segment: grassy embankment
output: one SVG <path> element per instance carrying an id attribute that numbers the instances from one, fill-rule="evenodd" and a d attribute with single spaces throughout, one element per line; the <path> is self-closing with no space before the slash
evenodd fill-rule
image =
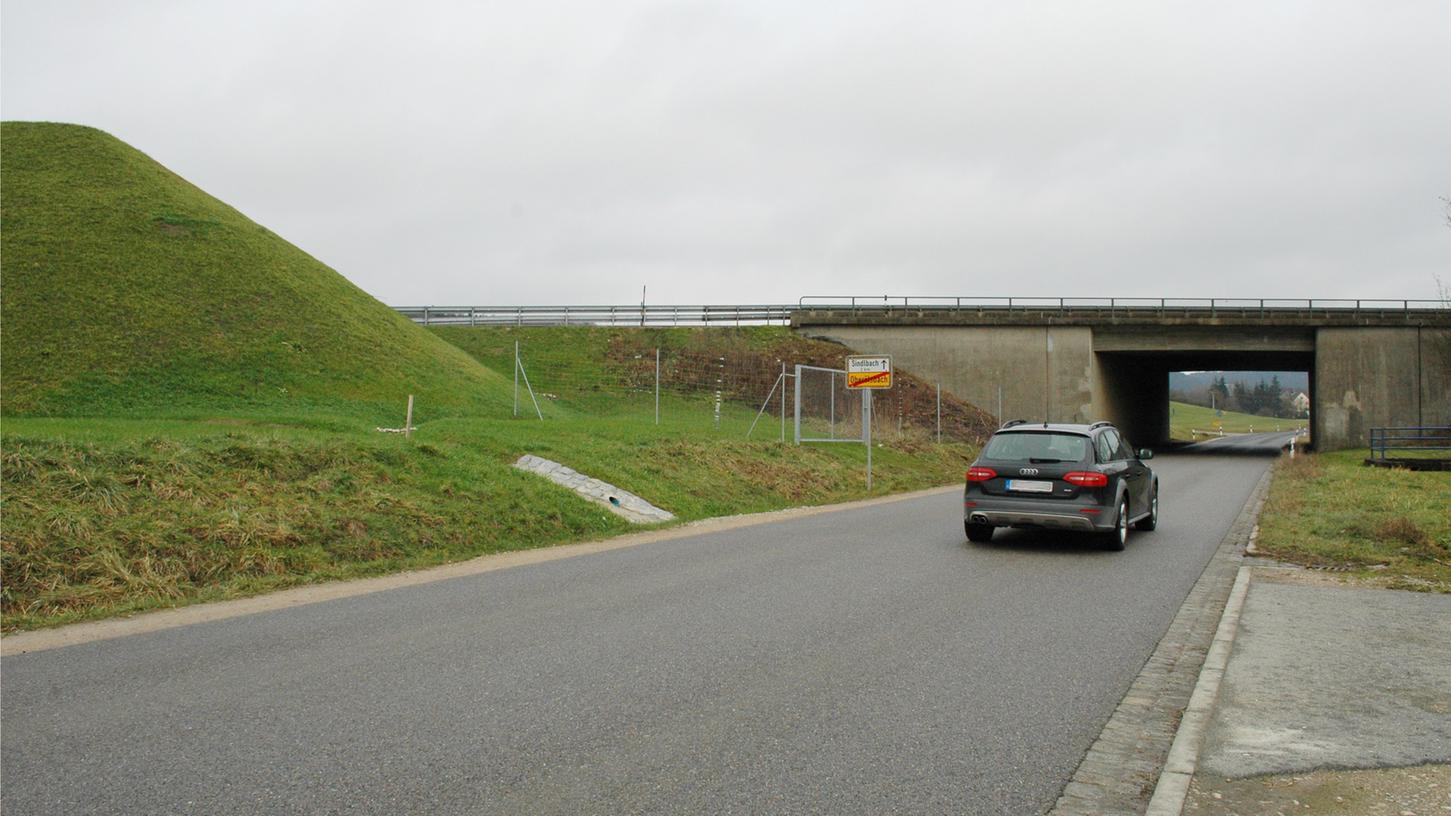
<path id="1" fill-rule="evenodd" d="M 509 465 L 524 452 L 550 457 L 644 496 L 686 520 L 861 497 L 863 452 L 859 444 L 796 448 L 776 443 L 774 426 L 744 436 L 764 391 L 754 379 L 768 358 L 842 353 L 777 330 L 641 332 L 592 330 L 523 332 L 528 353 L 554 363 L 536 368 L 546 421 L 511 417 L 511 348 L 517 332 L 483 329 L 439 332 L 468 351 L 402 319 L 322 264 L 105 133 L 71 126 L 5 123 L 0 131 L 0 259 L 4 272 L 0 488 L 4 519 L 0 534 L 0 610 L 6 631 L 248 594 L 291 585 L 419 567 L 483 554 L 617 534 L 629 528 L 620 518 Z M 877 494 L 953 482 L 975 451 L 970 443 L 928 444 L 918 403 L 907 400 L 905 433 L 887 435 L 875 458 Z M 661 426 L 640 387 L 638 350 L 663 346 L 676 361 L 731 358 L 746 375 L 721 384 L 720 422 L 702 378 L 679 377 L 663 396 Z M 376 433 L 373 426 L 400 426 L 408 393 L 417 395 L 414 438 Z M 981 415 L 949 398 L 961 439 L 971 439 Z"/>
<path id="2" fill-rule="evenodd" d="M 1369 451 L 1351 450 L 1281 459 L 1261 518 L 1258 547 L 1268 556 L 1313 567 L 1337 570 L 1393 588 L 1451 592 L 1451 478 L 1451 473 L 1366 467 L 1363 462 Z"/>
<path id="3" fill-rule="evenodd" d="M 1210 408 L 1171 400 L 1170 406 L 1171 439 L 1187 441 L 1207 439 L 1205 432 L 1217 432 L 1216 422 L 1220 423 L 1225 434 L 1234 433 L 1265 432 L 1280 430 L 1287 431 L 1309 426 L 1307 419 L 1265 417 L 1224 410 L 1219 416 Z M 1195 429 L 1201 432 L 1197 437 L 1192 434 Z"/>

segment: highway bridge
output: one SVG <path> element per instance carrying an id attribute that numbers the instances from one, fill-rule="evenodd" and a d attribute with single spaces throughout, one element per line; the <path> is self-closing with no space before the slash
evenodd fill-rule
<path id="1" fill-rule="evenodd" d="M 1434 301 L 1271 301 L 1249 300 L 1194 302 L 1109 300 L 1096 303 L 1020 303 L 1009 309 L 902 299 L 902 303 L 805 302 L 792 313 L 791 325 L 804 334 L 832 339 L 864 352 L 892 354 L 897 363 L 980 406 L 996 406 L 1001 386 L 1003 415 L 1075 423 L 1108 418 L 1132 439 L 1149 445 L 1169 436 L 1168 373 L 1189 370 L 1305 371 L 1309 374 L 1313 441 L 1322 450 L 1365 446 L 1370 427 L 1451 425 L 1451 308 Z"/>

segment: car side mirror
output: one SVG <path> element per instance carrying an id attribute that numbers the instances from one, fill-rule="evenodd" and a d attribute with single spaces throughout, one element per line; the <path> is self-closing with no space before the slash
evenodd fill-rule
<path id="1" fill-rule="evenodd" d="M 1147 448 L 1138 450 L 1138 458 L 1141 460 L 1145 460 L 1152 459 L 1154 454 L 1152 450 Z"/>

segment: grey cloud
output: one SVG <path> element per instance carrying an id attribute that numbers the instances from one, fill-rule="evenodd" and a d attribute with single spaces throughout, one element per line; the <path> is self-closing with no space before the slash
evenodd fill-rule
<path id="1" fill-rule="evenodd" d="M 1451 195 L 1451 108 L 1441 87 L 1451 11 L 1444 3 L 800 4 L 754 3 L 91 3 L 18 1 L 3 6 L 0 103 L 6 118 L 73 120 L 110 130 L 319 257 L 388 303 L 632 301 L 644 282 L 659 302 L 787 301 L 822 293 L 1300 296 L 1432 296 L 1434 274 L 1451 272 L 1451 240 L 1437 196 Z"/>

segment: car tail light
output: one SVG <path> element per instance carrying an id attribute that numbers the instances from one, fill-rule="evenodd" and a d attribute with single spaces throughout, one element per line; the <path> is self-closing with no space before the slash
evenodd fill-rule
<path id="1" fill-rule="evenodd" d="M 1094 472 L 1071 472 L 1061 477 L 1066 481 L 1082 487 L 1103 487 L 1108 485 L 1108 478 L 1106 474 Z"/>
<path id="2" fill-rule="evenodd" d="M 974 466 L 969 469 L 966 474 L 966 479 L 971 482 L 982 482 L 998 477 L 997 472 L 991 468 Z"/>

